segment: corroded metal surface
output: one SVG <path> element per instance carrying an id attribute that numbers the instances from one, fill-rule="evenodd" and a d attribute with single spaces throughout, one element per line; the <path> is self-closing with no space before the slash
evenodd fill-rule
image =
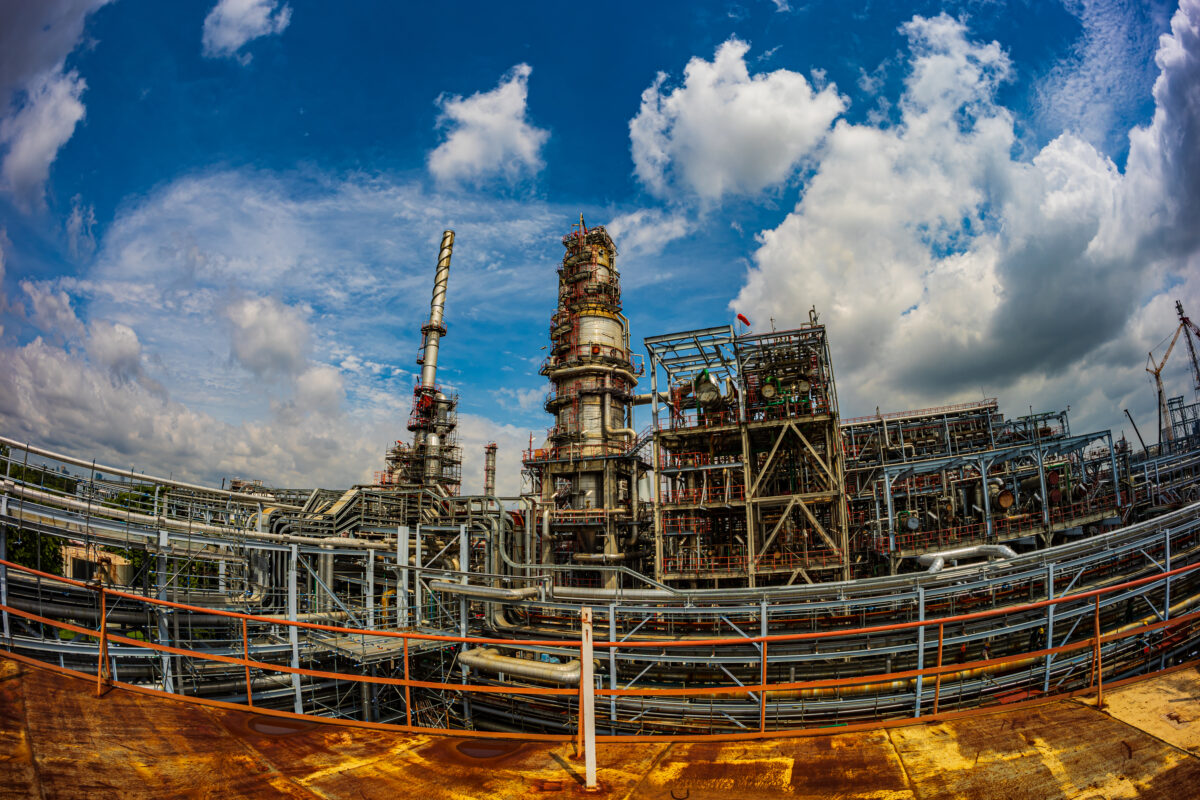
<path id="1" fill-rule="evenodd" d="M 1146 680 L 1106 694 L 1112 716 L 1079 701 L 1060 701 L 1006 712 L 896 728 L 755 742 L 647 743 L 601 745 L 598 755 L 600 792 L 583 792 L 582 767 L 571 746 L 551 743 L 421 736 L 258 715 L 114 689 L 97 699 L 92 682 L 0 658 L 0 797 L 135 797 L 458 798 L 555 797 L 594 796 L 637 800 L 777 797 L 906 798 L 999 797 L 1007 798 L 1192 797 L 1200 795 L 1200 727 L 1196 702 L 1200 694 L 1200 674 L 1191 669 Z"/>
<path id="2" fill-rule="evenodd" d="M 1161 676 L 1153 680 L 1139 682 L 1105 694 L 1105 712 L 1195 756 L 1200 756 L 1200 677 L 1195 669 Z"/>

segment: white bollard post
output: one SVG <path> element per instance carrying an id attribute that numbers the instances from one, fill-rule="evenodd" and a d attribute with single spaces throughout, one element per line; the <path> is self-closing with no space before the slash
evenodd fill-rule
<path id="1" fill-rule="evenodd" d="M 598 788 L 596 772 L 594 686 L 592 609 L 584 606 L 581 610 L 581 644 L 580 659 L 581 663 L 580 684 L 582 695 L 582 704 L 580 724 L 583 728 L 583 744 L 585 760 L 586 790 L 594 790 Z"/>

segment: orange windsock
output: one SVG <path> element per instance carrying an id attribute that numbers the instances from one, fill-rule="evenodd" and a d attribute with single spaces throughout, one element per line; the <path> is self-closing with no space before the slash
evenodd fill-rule
<path id="1" fill-rule="evenodd" d="M 737 314 L 737 319 L 749 328 L 751 325 L 750 320 L 741 313 Z"/>

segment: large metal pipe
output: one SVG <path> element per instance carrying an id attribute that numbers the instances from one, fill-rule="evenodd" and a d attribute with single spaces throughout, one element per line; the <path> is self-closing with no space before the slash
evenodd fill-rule
<path id="1" fill-rule="evenodd" d="M 316 545 L 328 544 L 332 539 L 338 548 L 379 549 L 380 544 L 390 544 L 394 539 L 386 537 L 378 540 L 360 540 L 343 537 L 314 537 L 297 535 L 275 534 L 196 522 L 191 520 L 152 516 L 96 504 L 74 498 L 43 492 L 5 479 L 0 481 L 0 491 L 29 499 L 37 503 L 72 511 L 82 511 L 97 519 L 108 518 L 140 524 L 157 529 L 169 528 L 181 532 L 189 531 L 230 537 L 239 542 L 246 539 Z M 34 518 L 39 516 L 29 511 L 14 513 L 10 507 L 10 515 L 18 519 Z M 91 535 L 97 535 L 96 531 L 90 530 Z"/>
<path id="2" fill-rule="evenodd" d="M 621 367 L 597 363 L 583 366 L 556 368 L 552 370 L 551 380 L 556 383 L 566 378 L 578 375 L 601 372 L 617 374 L 633 383 L 637 383 L 637 379 L 631 370 Z"/>
<path id="3" fill-rule="evenodd" d="M 446 593 L 491 600 L 521 600 L 534 598 L 539 595 L 539 589 L 535 586 L 517 588 L 473 585 L 434 580 L 429 583 L 430 589 Z"/>
<path id="4" fill-rule="evenodd" d="M 87 468 L 95 473 L 129 478 L 137 482 L 162 485 L 195 491 L 246 502 L 269 502 L 272 506 L 287 510 L 299 510 L 300 506 L 291 505 L 275 501 L 274 497 L 266 494 L 260 495 L 229 491 L 151 475 L 101 464 L 58 453 L 5 437 L 0 436 L 0 443 L 10 448 L 45 457 L 67 464 Z"/>
<path id="5" fill-rule="evenodd" d="M 626 557 L 626 553 L 622 552 L 616 553 L 573 553 L 572 558 L 575 562 L 585 563 L 613 563 L 623 561 Z"/>
<path id="6" fill-rule="evenodd" d="M 435 385 L 440 338 L 446 332 L 443 323 L 444 310 L 450 264 L 455 234 L 453 230 L 446 230 L 443 234 L 439 254 L 431 303 L 430 321 L 423 327 L 424 338 L 422 354 L 421 386 L 431 390 Z"/>
<path id="7" fill-rule="evenodd" d="M 646 393 L 642 394 L 634 394 L 631 400 L 631 404 L 635 406 L 651 404 L 653 397 L 653 393 Z M 662 391 L 658 393 L 658 398 L 660 402 L 669 402 L 670 398 L 670 392 L 666 391 Z"/>
<path id="8" fill-rule="evenodd" d="M 930 571 L 873 578 L 805 585 L 708 589 L 678 589 L 658 584 L 659 588 L 644 589 L 553 586 L 553 596 L 556 601 L 615 602 L 668 602 L 686 600 L 692 603 L 719 603 L 742 600 L 821 598 L 844 597 L 847 591 L 869 589 L 877 591 L 887 587 L 906 590 L 919 585 L 929 578 Z M 1056 558 L 1067 560 L 1134 532 L 1172 526 L 1200 514 L 1200 501 L 1158 518 L 1073 543 L 1020 555 L 1003 546 L 985 546 L 1002 548 L 1001 554 L 1006 558 L 1020 557 L 1028 563 L 1044 564 Z M 623 571 L 653 586 L 656 581 L 626 568 L 597 566 L 593 569 L 610 569 Z M 541 565 L 541 569 L 558 569 L 553 565 Z"/>
<path id="9" fill-rule="evenodd" d="M 1002 545 L 976 545 L 934 553 L 929 553 L 919 556 L 918 563 L 928 566 L 928 573 L 936 573 L 942 570 L 947 560 L 955 560 L 983 556 L 1001 558 L 1015 558 L 1018 554 L 1009 547 Z"/>
<path id="10" fill-rule="evenodd" d="M 636 439 L 637 432 L 631 428 L 610 428 L 610 394 L 605 394 L 603 398 L 602 431 L 605 438 L 614 437 L 623 437 L 632 440 Z"/>
<path id="11" fill-rule="evenodd" d="M 579 660 L 572 660 L 564 664 L 553 664 L 500 655 L 499 651 L 493 648 L 478 648 L 465 651 L 458 656 L 460 661 L 470 667 L 490 672 L 505 673 L 516 676 L 544 680 L 562 684 L 579 685 L 581 666 Z"/>

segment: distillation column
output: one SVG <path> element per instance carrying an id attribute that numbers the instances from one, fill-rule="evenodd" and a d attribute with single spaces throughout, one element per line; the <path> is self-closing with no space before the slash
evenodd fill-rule
<path id="1" fill-rule="evenodd" d="M 556 418 L 543 451 L 526 465 L 540 478 L 541 502 L 554 512 L 554 543 L 565 545 L 575 563 L 619 563 L 630 557 L 636 529 L 636 483 L 641 470 L 631 452 L 636 435 L 632 427 L 632 393 L 637 381 L 631 354 L 627 321 L 621 313 L 619 274 L 615 266 L 616 248 L 603 226 L 588 228 L 581 217 L 579 225 L 563 239 L 566 252 L 559 270 L 559 301 L 550 325 L 551 351 L 541 370 L 552 384 L 545 408 Z M 549 542 L 543 541 L 543 559 L 553 558 Z"/>

